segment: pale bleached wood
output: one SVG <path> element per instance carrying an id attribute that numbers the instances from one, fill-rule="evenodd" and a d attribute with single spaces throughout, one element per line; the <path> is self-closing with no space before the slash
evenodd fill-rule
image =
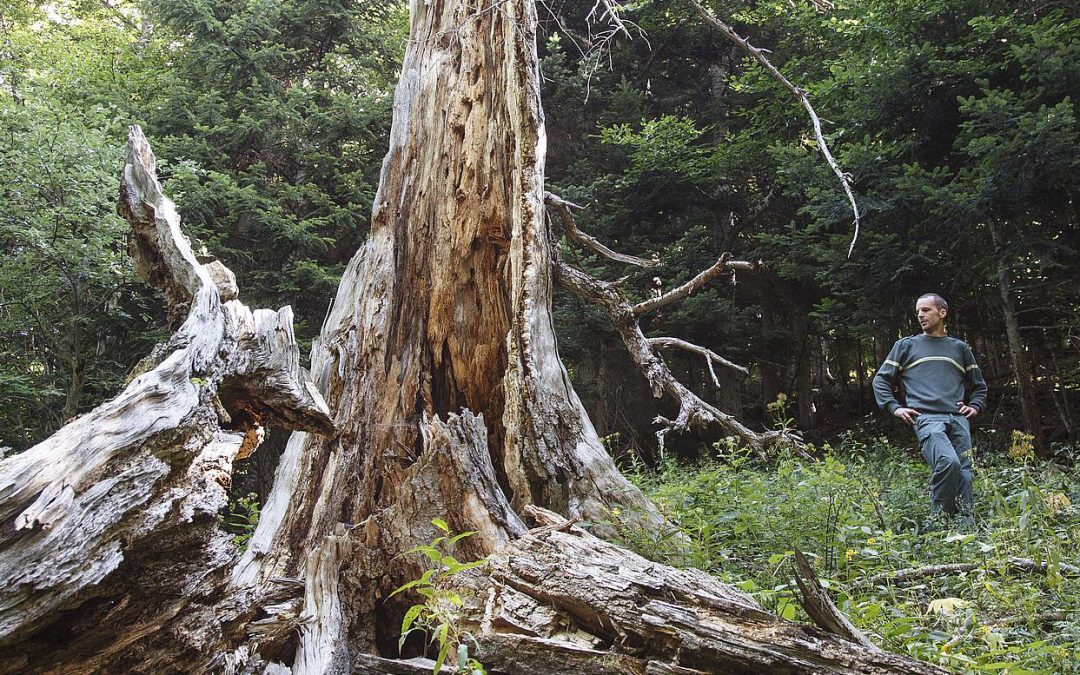
<path id="1" fill-rule="evenodd" d="M 861 222 L 861 214 L 853 190 L 851 177 L 843 171 L 831 153 L 823 132 L 821 120 L 813 107 L 805 90 L 796 86 L 779 71 L 768 58 L 763 50 L 751 44 L 748 38 L 744 38 L 731 26 L 717 18 L 711 11 L 695 0 L 686 0 L 704 21 L 746 52 L 775 80 L 785 89 L 797 98 L 806 111 L 812 122 L 815 139 L 822 154 L 838 179 L 851 207 L 854 218 L 854 233 L 848 249 L 849 258 L 859 237 Z M 826 0 L 811 0 L 821 10 L 827 8 L 831 9 L 831 3 Z"/>
<path id="2" fill-rule="evenodd" d="M 725 253 L 712 265 L 696 275 L 692 279 L 677 287 L 656 297 L 639 302 L 632 307 L 633 313 L 637 315 L 657 310 L 687 297 L 708 282 L 726 271 L 740 270 L 749 271 L 755 268 L 754 264 L 746 261 L 732 260 L 730 254 Z"/>
<path id="3" fill-rule="evenodd" d="M 198 599 L 221 588 L 236 551 L 216 523 L 226 504 L 233 460 L 249 440 L 249 433 L 263 425 L 333 433 L 326 405 L 299 368 L 290 309 L 251 311 L 236 299 L 221 303 L 221 289 L 235 297 L 235 280 L 220 262 L 209 270 L 195 259 L 172 202 L 160 192 L 152 151 L 138 126 L 130 130 L 119 209 L 131 224 L 131 251 L 140 274 L 164 288 L 170 316 L 183 321 L 150 370 L 134 378 L 119 396 L 73 421 L 47 440 L 21 454 L 0 461 L 0 648 L 19 656 L 28 672 L 76 652 L 78 663 L 69 672 L 93 672 L 104 667 L 131 646 L 170 626 L 179 613 L 206 602 Z M 64 611 L 78 607 L 110 617 L 97 631 L 74 632 L 63 649 L 44 650 L 36 646 L 48 640 L 49 622 L 68 622 Z M 193 645 L 213 643 L 213 630 L 189 637 Z"/>
<path id="4" fill-rule="evenodd" d="M 611 260 L 648 268 L 657 266 L 659 262 L 655 260 L 648 260 L 634 256 L 619 253 L 607 247 L 595 238 L 579 229 L 570 209 L 580 209 L 581 207 L 550 192 L 545 192 L 545 203 L 552 207 L 557 211 L 565 233 L 575 242 Z"/>
<path id="5" fill-rule="evenodd" d="M 849 619 L 840 612 L 823 586 L 818 579 L 810 564 L 802 552 L 797 547 L 794 551 L 796 582 L 801 594 L 800 604 L 815 623 L 822 629 L 873 650 L 877 648 L 864 633 L 854 626 Z"/>
<path id="6" fill-rule="evenodd" d="M 655 420 L 663 425 L 657 433 L 662 449 L 666 435 L 673 431 L 682 432 L 692 427 L 705 428 L 715 424 L 738 438 L 763 458 L 768 459 L 768 445 L 784 437 L 776 432 L 754 432 L 735 418 L 704 401 L 677 380 L 643 334 L 632 306 L 615 284 L 600 281 L 565 263 L 559 265 L 559 283 L 575 294 L 602 307 L 610 316 L 626 347 L 635 366 L 648 380 L 654 396 L 668 395 L 679 404 L 679 415 L 674 421 L 659 417 Z"/>

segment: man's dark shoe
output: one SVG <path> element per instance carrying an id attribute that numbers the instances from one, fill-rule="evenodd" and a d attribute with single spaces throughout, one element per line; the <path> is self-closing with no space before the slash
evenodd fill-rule
<path id="1" fill-rule="evenodd" d="M 940 512 L 930 514 L 919 527 L 919 533 L 923 534 L 941 531 L 947 529 L 949 517 Z"/>
<path id="2" fill-rule="evenodd" d="M 955 526 L 958 532 L 966 534 L 972 533 L 976 531 L 976 523 L 973 515 L 969 513 L 958 513 L 955 518 Z"/>

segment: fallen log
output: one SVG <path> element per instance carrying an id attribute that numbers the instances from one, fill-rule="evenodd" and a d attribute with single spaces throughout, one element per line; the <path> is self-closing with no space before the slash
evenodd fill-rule
<path id="1" fill-rule="evenodd" d="M 981 570 L 993 573 L 1004 571 L 1047 574 L 1052 567 L 1064 576 L 1080 576 L 1080 567 L 1065 563 L 1054 564 L 1015 557 L 1008 557 L 1001 566 L 988 565 L 984 562 L 952 563 L 910 568 L 876 574 L 860 582 L 858 585 L 901 584 L 932 577 L 945 576 Z"/>

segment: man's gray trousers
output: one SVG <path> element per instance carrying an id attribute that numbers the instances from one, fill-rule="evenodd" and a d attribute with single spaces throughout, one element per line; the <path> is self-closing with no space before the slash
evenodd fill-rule
<path id="1" fill-rule="evenodd" d="M 915 418 L 915 428 L 922 454 L 931 470 L 930 492 L 933 511 L 953 514 L 957 512 L 971 513 L 973 505 L 970 422 L 960 414 L 925 413 Z"/>

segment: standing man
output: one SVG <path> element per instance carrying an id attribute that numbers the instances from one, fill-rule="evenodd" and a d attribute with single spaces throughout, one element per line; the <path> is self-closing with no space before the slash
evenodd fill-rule
<path id="1" fill-rule="evenodd" d="M 916 304 L 916 315 L 924 333 L 898 340 L 873 379 L 873 389 L 878 406 L 913 426 L 923 455 L 931 470 L 930 489 L 933 513 L 953 515 L 958 511 L 970 523 L 973 505 L 970 420 L 983 410 L 986 400 L 987 387 L 969 346 L 961 340 L 946 336 L 944 323 L 949 307 L 940 295 L 929 293 L 919 297 Z M 907 401 L 902 406 L 894 396 L 893 389 L 898 380 L 903 384 Z"/>

